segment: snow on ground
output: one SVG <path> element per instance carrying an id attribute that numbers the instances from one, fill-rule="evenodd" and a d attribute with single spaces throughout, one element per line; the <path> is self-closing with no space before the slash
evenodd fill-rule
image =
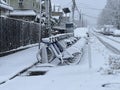
<path id="1" fill-rule="evenodd" d="M 3 80 L 8 80 L 8 79 L 16 74 L 22 70 L 30 66 L 34 63 L 38 61 L 36 59 L 37 47 L 35 47 L 22 51 L 18 52 L 14 54 L 3 57 L 0 58 L 0 82 L 5 81 Z"/>
<path id="2" fill-rule="evenodd" d="M 0 87 L 1 90 L 119 90 L 119 88 L 117 89 L 110 89 L 108 86 L 108 89 L 103 88 L 102 85 L 108 83 L 117 83 L 119 78 L 120 77 L 113 76 L 109 76 L 103 75 L 103 76 L 98 73 L 94 73 L 94 71 L 88 69 L 80 68 L 80 66 L 70 66 L 66 67 L 62 66 L 64 67 L 59 67 L 54 69 L 49 72 L 45 76 L 29 77 L 18 77 L 11 81 L 1 86 Z"/>
<path id="3" fill-rule="evenodd" d="M 42 76 L 19 76 L 13 79 L 2 85 L 0 85 L 0 90 L 119 90 L 120 86 L 120 81 L 119 74 L 117 75 L 108 75 L 103 72 L 105 71 L 101 72 L 102 70 L 102 68 L 107 68 L 106 66 L 108 62 L 109 56 L 110 55 L 112 54 L 109 50 L 105 48 L 105 46 L 100 43 L 96 37 L 92 36 L 91 35 L 90 42 L 90 46 L 88 45 L 85 47 L 86 51 L 79 65 L 66 66 L 54 67 L 44 75 Z M 92 68 L 89 68 L 89 54 L 91 54 Z M 36 49 L 36 48 L 31 48 L 33 49 L 33 53 Z M 25 59 L 25 57 L 20 57 L 23 59 Z M 33 58 L 33 56 L 29 56 L 32 58 Z M 16 57 L 17 59 L 19 58 L 17 57 Z M 8 56 L 7 58 L 9 58 Z"/>
<path id="4" fill-rule="evenodd" d="M 108 37 L 120 43 L 120 37 L 119 37 L 107 36 Z"/>
<path id="5" fill-rule="evenodd" d="M 84 27 L 85 28 L 76 28 L 74 31 L 75 38 L 76 37 L 86 37 L 88 35 L 86 34 L 88 31 L 88 29 Z"/>

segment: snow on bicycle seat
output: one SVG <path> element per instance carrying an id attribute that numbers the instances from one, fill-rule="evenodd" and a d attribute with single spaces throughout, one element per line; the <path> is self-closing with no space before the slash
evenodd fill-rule
<path id="1" fill-rule="evenodd" d="M 53 37 L 49 37 L 51 38 L 44 38 L 43 37 L 42 42 L 46 44 L 51 44 L 57 41 L 57 38 Z"/>
<path id="2" fill-rule="evenodd" d="M 47 45 L 51 44 L 52 44 L 52 43 L 49 38 L 43 38 L 42 41 L 42 43 L 49 44 Z"/>
<path id="3" fill-rule="evenodd" d="M 42 42 L 50 42 L 49 38 L 44 38 L 43 37 Z"/>

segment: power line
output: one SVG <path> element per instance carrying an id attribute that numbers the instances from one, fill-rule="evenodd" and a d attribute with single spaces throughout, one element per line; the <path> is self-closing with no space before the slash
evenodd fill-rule
<path id="1" fill-rule="evenodd" d="M 99 10 L 100 12 L 100 10 L 104 10 L 103 9 L 91 7 L 89 7 L 90 5 L 82 3 L 80 3 L 78 4 L 85 5 L 85 9 Z"/>
<path id="2" fill-rule="evenodd" d="M 89 7 L 90 5 L 87 4 L 84 4 L 84 3 L 79 3 L 79 4 L 81 4 L 81 5 L 85 5 L 85 7 L 82 7 L 80 6 L 80 8 L 83 8 L 83 9 L 91 9 L 91 10 L 101 11 L 105 9 L 95 8 L 94 7 Z M 106 7 L 105 10 L 107 10 L 107 11 L 115 11 L 115 12 L 119 10 L 115 10 L 115 9 L 107 9 Z M 77 3 L 78 4 L 78 3 Z"/>
<path id="3" fill-rule="evenodd" d="M 99 17 L 93 17 L 95 16 L 88 15 L 84 13 L 80 13 L 82 12 L 78 9 L 77 3 L 76 6 L 76 10 L 77 10 L 79 14 L 89 17 L 96 19 Z M 90 8 L 93 9 L 99 10 L 101 9 L 94 8 Z"/>
<path id="4" fill-rule="evenodd" d="M 70 5 L 71 7 L 72 3 L 70 0 L 70 2 L 63 4 L 63 6 L 67 6 Z"/>
<path id="5" fill-rule="evenodd" d="M 93 10 L 96 11 L 102 11 L 103 9 L 91 8 L 84 7 L 80 7 L 80 8 Z"/>
<path id="6" fill-rule="evenodd" d="M 94 16 L 93 16 L 83 13 L 81 14 L 90 18 L 97 19 L 99 18 Z"/>

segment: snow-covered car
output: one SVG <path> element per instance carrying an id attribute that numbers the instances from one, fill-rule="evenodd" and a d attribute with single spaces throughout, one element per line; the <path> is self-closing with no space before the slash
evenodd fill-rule
<path id="1" fill-rule="evenodd" d="M 113 35 L 114 31 L 114 29 L 110 27 L 104 27 L 102 28 L 100 33 L 101 33 L 105 35 Z"/>
<path id="2" fill-rule="evenodd" d="M 118 37 L 120 37 L 120 30 L 114 30 L 113 35 L 113 36 Z"/>

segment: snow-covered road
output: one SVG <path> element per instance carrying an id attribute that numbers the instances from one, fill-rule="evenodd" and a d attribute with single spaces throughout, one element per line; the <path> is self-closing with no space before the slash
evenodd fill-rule
<path id="1" fill-rule="evenodd" d="M 120 55 L 120 42 L 116 40 L 113 40 L 115 39 L 111 37 L 111 38 L 108 37 L 104 35 L 95 33 L 94 35 L 99 39 L 99 41 L 105 45 L 105 47 L 112 51 L 114 53 Z M 95 35 L 96 34 L 98 35 Z"/>

